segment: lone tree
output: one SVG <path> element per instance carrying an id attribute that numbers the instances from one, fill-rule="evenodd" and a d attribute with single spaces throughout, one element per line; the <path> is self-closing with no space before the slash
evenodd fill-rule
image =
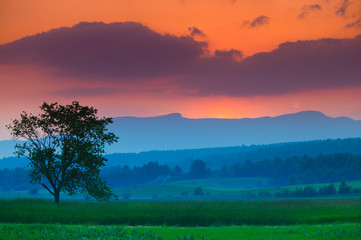
<path id="1" fill-rule="evenodd" d="M 63 106 L 56 103 L 47 104 L 45 101 L 40 107 L 41 113 L 37 116 L 23 112 L 19 120 L 13 120 L 13 123 L 6 127 L 10 130 L 14 139 L 26 139 L 25 143 L 16 145 L 16 153 L 19 157 L 24 156 L 30 160 L 29 168 L 30 166 L 29 175 L 33 184 L 39 183 L 53 195 L 56 203 L 60 201 L 60 192 L 67 192 L 71 195 L 78 193 L 82 193 L 95 198 L 97 200 L 106 200 L 113 196 L 115 196 L 107 185 L 104 179 L 100 177 L 100 167 L 104 166 L 106 160 L 103 156 L 105 144 L 111 144 L 117 141 L 118 138 L 112 133 L 107 132 L 106 125 L 113 122 L 111 118 L 98 118 L 97 114 L 97 110 L 92 107 L 82 106 L 76 100 L 70 105 Z"/>

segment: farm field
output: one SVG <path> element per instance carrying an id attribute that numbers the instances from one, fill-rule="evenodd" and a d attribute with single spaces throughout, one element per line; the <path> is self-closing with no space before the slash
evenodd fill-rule
<path id="1" fill-rule="evenodd" d="M 269 187 L 267 178 L 212 178 L 208 179 L 198 179 L 164 183 L 164 184 L 130 187 L 119 189 L 114 189 L 115 194 L 119 195 L 119 199 L 132 200 L 176 200 L 199 199 L 217 199 L 232 200 L 253 198 L 262 199 L 279 199 L 274 197 L 275 193 L 280 192 L 285 189 L 292 190 L 301 187 L 312 186 L 317 190 L 320 188 L 330 184 L 331 183 L 319 184 L 301 185 L 281 187 Z M 20 199 L 24 198 L 39 199 L 52 199 L 52 196 L 44 189 L 40 189 L 36 195 L 29 194 L 29 191 L 16 191 L 0 192 L 0 199 Z M 73 201 L 85 201 L 84 197 L 81 195 L 76 195 L 70 196 L 63 194 L 60 200 Z M 196 186 L 200 186 L 203 188 L 204 196 L 194 196 L 193 192 Z M 346 184 L 353 188 L 361 189 L 361 181 L 350 181 Z M 350 194 L 347 196 L 341 196 L 337 195 L 333 196 L 328 196 L 327 198 L 361 197 L 361 194 Z M 338 189 L 340 184 L 339 181 L 333 185 Z"/>
<path id="2" fill-rule="evenodd" d="M 188 227 L 197 226 L 251 225 L 274 225 L 317 224 L 342 222 L 361 223 L 361 200 L 352 199 L 348 200 L 295 200 L 273 201 L 156 201 L 137 201 L 100 203 L 88 202 L 62 202 L 58 204 L 49 201 L 33 200 L 0 200 L 0 223 L 8 223 L 78 224 L 105 225 L 128 225 L 135 226 L 140 225 L 155 226 L 159 225 Z"/>
<path id="3" fill-rule="evenodd" d="M 216 198 L 225 199 L 259 198 L 265 198 L 264 193 L 267 192 L 266 198 L 273 198 L 276 193 L 286 189 L 291 190 L 301 187 L 312 186 L 317 190 L 320 188 L 330 184 L 331 183 L 319 184 L 314 184 L 278 187 L 269 187 L 267 181 L 270 179 L 264 178 L 211 178 L 209 179 L 199 179 L 174 182 L 158 185 L 142 186 L 120 189 L 116 189 L 115 193 L 121 198 L 125 193 L 129 194 L 130 199 L 178 199 L 197 198 L 204 199 L 208 198 L 212 199 Z M 204 193 L 204 197 L 197 196 L 193 196 L 193 192 L 196 186 L 202 186 Z M 361 181 L 351 181 L 346 184 L 353 188 L 361 188 Z M 338 190 L 340 183 L 333 183 Z M 354 196 L 360 196 L 360 194 L 354 194 Z M 332 196 L 335 197 L 343 197 L 341 196 Z"/>
<path id="4" fill-rule="evenodd" d="M 263 198 L 248 199 L 243 196 L 251 192 L 253 196 L 257 196 L 260 192 L 267 190 L 273 194 L 283 189 L 292 189 L 300 186 L 276 188 L 246 188 L 247 184 L 257 182 L 261 184 L 265 183 L 266 179 L 224 179 L 216 181 L 203 179 L 177 182 L 171 184 L 144 186 L 116 190 L 121 201 L 103 202 L 86 201 L 80 196 L 70 197 L 63 195 L 62 202 L 55 204 L 42 189 L 35 197 L 25 192 L 19 193 L 32 198 L 24 199 L 7 199 L 0 200 L 0 240 L 17 239 L 84 239 L 171 240 L 237 240 L 248 239 L 271 240 L 300 239 L 304 240 L 313 239 L 319 240 L 337 239 L 346 240 L 361 239 L 361 198 L 347 199 L 353 196 L 334 196 L 330 198 L 291 199 Z M 193 196 L 193 191 L 196 185 L 204 187 L 205 196 Z M 348 185 L 357 188 L 361 186 L 359 182 L 348 182 Z M 130 193 L 131 198 L 127 200 L 122 200 L 122 193 Z M 311 185 L 316 188 L 322 187 L 328 184 Z M 217 200 L 217 196 L 226 198 Z M 337 188 L 340 183 L 334 183 Z M 197 199 L 191 200 L 192 196 Z M 186 196 L 181 195 L 186 192 Z"/>
<path id="5" fill-rule="evenodd" d="M 107 239 L 132 240 L 209 240 L 230 240 L 253 239 L 276 240 L 281 239 L 296 240 L 300 239 L 327 240 L 335 239 L 348 240 L 355 240 L 361 238 L 361 228 L 359 224 L 347 223 L 341 223 L 337 224 L 307 225 L 277 226 L 224 226 L 216 227 L 212 226 L 208 227 L 178 227 L 156 226 L 139 226 L 133 227 L 81 225 L 34 224 L 0 224 L 0 239 L 5 240 L 12 240 L 23 239 L 36 240 L 40 239 L 45 240 L 55 239 L 74 240 L 82 239 L 93 240 Z"/>

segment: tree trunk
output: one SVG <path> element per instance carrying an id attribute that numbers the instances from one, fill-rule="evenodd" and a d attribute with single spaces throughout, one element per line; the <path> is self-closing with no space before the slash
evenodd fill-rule
<path id="1" fill-rule="evenodd" d="M 55 203 L 59 203 L 60 199 L 60 191 L 55 191 L 54 197 Z"/>

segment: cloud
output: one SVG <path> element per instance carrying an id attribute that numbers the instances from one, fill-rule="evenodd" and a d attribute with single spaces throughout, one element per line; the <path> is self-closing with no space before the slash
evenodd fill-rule
<path id="1" fill-rule="evenodd" d="M 270 17 L 264 16 L 266 15 L 263 15 L 259 16 L 255 18 L 251 21 L 248 20 L 244 22 L 244 25 L 246 25 L 250 28 L 253 28 L 261 26 L 269 23 L 270 21 Z"/>
<path id="2" fill-rule="evenodd" d="M 341 4 L 335 12 L 335 14 L 341 16 L 345 16 L 347 8 L 348 8 L 350 3 L 349 0 L 343 0 Z"/>
<path id="3" fill-rule="evenodd" d="M 190 34 L 192 37 L 196 36 L 205 37 L 205 34 L 199 29 L 195 27 L 189 27 L 188 29 L 190 33 Z"/>
<path id="4" fill-rule="evenodd" d="M 315 4 L 311 5 L 306 5 L 302 7 L 302 11 L 298 17 L 299 19 L 303 19 L 304 18 L 311 12 L 317 11 L 321 11 L 322 10 L 322 6 L 318 4 Z"/>
<path id="5" fill-rule="evenodd" d="M 113 78 L 124 81 L 130 81 L 135 78 L 149 78 L 166 76 L 175 72 L 181 67 L 196 59 L 204 53 L 203 48 L 208 46 L 205 42 L 196 41 L 190 36 L 178 37 L 166 34 L 162 35 L 139 23 L 131 22 L 105 24 L 100 22 L 92 23 L 82 22 L 70 28 L 61 28 L 21 39 L 11 43 L 0 46 L 0 63 L 18 64 L 35 63 L 50 67 L 60 68 L 59 74 L 88 79 L 102 77 Z"/>
<path id="6" fill-rule="evenodd" d="M 242 51 L 236 49 L 224 50 L 217 50 L 211 55 L 206 42 L 194 40 L 191 36 L 174 36 L 166 34 L 162 35 L 138 23 L 127 22 L 110 24 L 98 23 L 82 23 L 70 28 L 62 28 L 25 38 L 8 44 L 0 45 L 0 65 L 20 65 L 25 64 L 36 65 L 41 69 L 57 69 L 56 75 L 49 73 L 49 81 L 57 81 L 59 75 L 64 76 L 77 81 L 75 86 L 87 86 L 88 82 L 93 82 L 92 86 L 104 86 L 103 82 L 108 86 L 119 86 L 123 83 L 141 91 L 145 89 L 140 87 L 145 85 L 147 90 L 158 89 L 174 89 L 185 94 L 191 94 L 201 96 L 217 95 L 232 96 L 276 95 L 311 90 L 361 86 L 361 69 L 358 65 L 361 61 L 361 35 L 351 39 L 324 39 L 283 43 L 276 49 L 270 52 L 259 53 L 243 59 Z M 107 94 L 113 94 L 115 90 L 108 88 L 96 89 L 84 87 L 59 90 L 57 94 L 70 96 L 75 95 L 89 96 Z"/>
<path id="7" fill-rule="evenodd" d="M 99 96 L 110 95 L 119 92 L 119 89 L 113 88 L 105 88 L 101 87 L 99 88 L 68 88 L 60 90 L 53 92 L 57 95 L 58 95 L 66 97 L 82 97 L 86 96 L 86 97 L 90 96 L 94 97 L 95 96 Z"/>
<path id="8" fill-rule="evenodd" d="M 235 61 L 233 60 L 240 61 L 243 57 L 243 53 L 239 50 L 233 49 L 229 49 L 231 50 L 216 50 L 214 56 L 218 58 L 231 59 L 229 60 Z"/>
<path id="9" fill-rule="evenodd" d="M 346 25 L 345 28 L 361 28 L 361 18 L 360 18 L 355 21 Z"/>

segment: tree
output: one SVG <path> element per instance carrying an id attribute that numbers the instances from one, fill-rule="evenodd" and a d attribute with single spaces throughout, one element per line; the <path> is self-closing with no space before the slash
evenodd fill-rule
<path id="1" fill-rule="evenodd" d="M 193 195 L 204 195 L 203 189 L 200 185 L 199 187 L 195 187 L 193 193 Z"/>
<path id="2" fill-rule="evenodd" d="M 189 173 L 191 178 L 203 178 L 209 175 L 209 169 L 207 169 L 206 164 L 204 161 L 197 159 L 198 160 L 193 160 L 190 167 L 190 171 Z"/>
<path id="3" fill-rule="evenodd" d="M 40 107 L 41 113 L 37 115 L 29 114 L 23 112 L 20 119 L 14 120 L 12 124 L 7 125 L 14 139 L 23 139 L 28 140 L 21 144 L 16 144 L 16 153 L 19 157 L 23 156 L 27 157 L 30 161 L 29 165 L 30 169 L 28 173 L 33 184 L 39 183 L 53 195 L 55 202 L 59 203 L 60 197 L 60 192 L 66 192 L 72 195 L 79 192 L 95 198 L 97 200 L 105 200 L 115 196 L 107 185 L 105 181 L 100 175 L 100 167 L 104 166 L 106 159 L 103 157 L 105 144 L 111 144 L 117 141 L 118 138 L 112 133 L 107 132 L 106 125 L 113 122 L 111 118 L 99 118 L 97 115 L 97 110 L 92 107 L 82 106 L 76 100 L 70 105 L 63 106 L 56 103 L 47 104 L 45 101 Z"/>
<path id="4" fill-rule="evenodd" d="M 345 180 L 342 180 L 341 185 L 339 187 L 338 193 L 341 194 L 347 194 L 351 192 L 351 188 L 346 184 Z"/>

